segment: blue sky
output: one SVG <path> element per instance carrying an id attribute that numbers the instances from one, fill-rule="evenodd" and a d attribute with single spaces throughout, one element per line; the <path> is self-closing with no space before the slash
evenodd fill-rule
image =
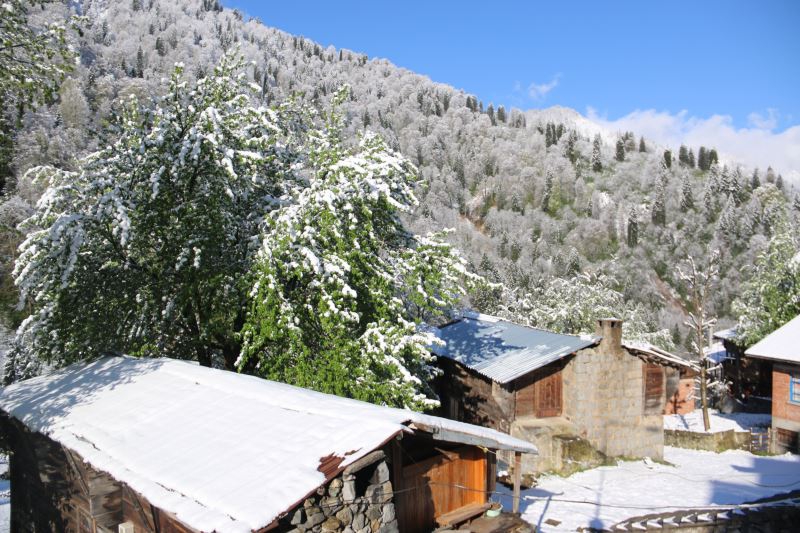
<path id="1" fill-rule="evenodd" d="M 372 2 L 342 0 L 337 2 L 269 2 L 253 0 L 225 0 L 225 5 L 259 17 L 268 25 L 318 41 L 388 59 L 396 64 L 473 93 L 485 102 L 527 108 L 560 104 L 585 112 L 588 106 L 612 120 L 638 109 L 653 109 L 675 113 L 686 109 L 691 116 L 730 115 L 736 127 L 748 126 L 748 116 L 754 112 L 766 117 L 773 108 L 778 130 L 800 122 L 800 2 L 793 1 L 629 2 L 522 2 L 496 1 L 491 3 L 430 1 Z"/>
<path id="2" fill-rule="evenodd" d="M 481 101 L 526 109 L 556 105 L 568 106 L 613 129 L 632 129 L 667 145 L 698 140 L 739 157 L 744 150 L 753 156 L 744 162 L 764 166 L 769 163 L 792 171 L 800 179 L 800 1 L 790 0 L 672 2 L 632 1 L 497 1 L 491 2 L 416 0 L 393 2 L 342 0 L 337 2 L 224 0 L 224 6 L 237 8 L 267 24 L 320 42 L 388 59 L 394 63 L 476 95 Z"/>

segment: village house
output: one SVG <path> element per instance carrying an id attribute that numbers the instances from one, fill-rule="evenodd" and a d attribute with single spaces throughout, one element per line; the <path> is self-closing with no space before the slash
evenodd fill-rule
<path id="1" fill-rule="evenodd" d="M 719 365 L 720 369 L 719 379 L 730 384 L 730 392 L 741 404 L 740 408 L 749 412 L 769 412 L 771 408 L 769 399 L 772 395 L 772 371 L 770 362 L 763 359 L 746 357 L 745 352 L 746 346 L 741 345 L 737 338 L 736 327 L 715 331 L 713 337 L 714 343 L 709 350 L 713 360 Z"/>
<path id="2" fill-rule="evenodd" d="M 565 335 L 523 326 L 486 315 L 470 315 L 444 325 L 436 332 L 442 344 L 432 348 L 444 373 L 440 381 L 441 414 L 453 419 L 493 428 L 536 444 L 540 455 L 527 457 L 523 464 L 523 473 L 566 470 L 577 465 L 597 464 L 609 456 L 649 457 L 659 459 L 663 456 L 663 415 L 669 404 L 669 412 L 689 412 L 694 406 L 692 395 L 693 366 L 687 361 L 649 345 L 622 342 L 622 321 L 615 319 L 599 319 L 596 336 Z"/>
<path id="3" fill-rule="evenodd" d="M 436 524 L 449 524 L 482 513 L 495 486 L 496 449 L 518 454 L 537 453 L 533 445 L 497 431 L 399 409 L 378 406 L 176 360 L 115 357 L 77 365 L 0 389 L 0 429 L 10 454 L 11 502 L 11 531 L 152 532 L 348 531 L 356 533 L 432 531 Z"/>
<path id="4" fill-rule="evenodd" d="M 775 451 L 781 452 L 790 451 L 794 453 L 800 453 L 800 396 L 800 315 L 799 315 L 745 351 L 746 356 L 772 364 L 772 428 Z"/>

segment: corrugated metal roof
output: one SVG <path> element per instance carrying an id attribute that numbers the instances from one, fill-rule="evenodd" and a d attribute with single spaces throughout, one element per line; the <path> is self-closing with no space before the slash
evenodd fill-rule
<path id="1" fill-rule="evenodd" d="M 452 359 L 499 383 L 507 383 L 530 372 L 569 355 L 583 348 L 596 344 L 600 339 L 593 337 L 585 337 L 560 334 L 528 327 L 485 315 L 478 315 L 463 318 L 437 329 L 435 333 L 445 344 L 441 346 L 436 346 L 432 349 L 435 354 Z"/>

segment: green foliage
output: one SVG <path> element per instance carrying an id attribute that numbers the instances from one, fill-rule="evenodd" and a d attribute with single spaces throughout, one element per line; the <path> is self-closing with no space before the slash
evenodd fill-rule
<path id="1" fill-rule="evenodd" d="M 244 345 L 238 368 L 270 378 L 326 392 L 394 406 L 421 409 L 437 405 L 430 383 L 436 373 L 428 347 L 435 340 L 418 329 L 423 319 L 441 315 L 460 298 L 463 279 L 477 280 L 466 274 L 463 259 L 437 235 L 421 237 L 407 233 L 399 219 L 399 214 L 408 212 L 418 203 L 411 189 L 416 171 L 407 160 L 388 149 L 381 138 L 366 134 L 355 149 L 344 148 L 339 139 L 339 117 L 333 113 L 325 130 L 317 137 L 310 158 L 310 183 L 289 206 L 279 209 L 269 217 L 263 247 L 253 273 L 254 284 L 248 318 L 242 334 Z"/>
<path id="2" fill-rule="evenodd" d="M 771 239 L 766 250 L 759 255 L 752 268 L 752 272 L 748 281 L 742 284 L 741 294 L 732 304 L 734 314 L 738 317 L 737 332 L 738 340 L 745 346 L 750 346 L 798 315 L 800 311 L 800 250 L 796 236 L 787 231 L 782 231 Z"/>
<path id="3" fill-rule="evenodd" d="M 24 302 L 33 306 L 33 313 L 18 330 L 15 364 L 21 369 L 34 359 L 60 365 L 110 352 L 196 359 L 208 365 L 213 356 L 222 355 L 231 366 L 239 351 L 235 333 L 243 322 L 247 291 L 244 279 L 255 254 L 261 221 L 291 181 L 288 169 L 292 163 L 283 118 L 273 111 L 250 106 L 247 94 L 252 90 L 238 74 L 244 64 L 234 56 L 226 56 L 211 76 L 190 89 L 181 78 L 182 68 L 176 67 L 166 96 L 152 110 L 131 98 L 112 122 L 116 141 L 84 160 L 76 173 L 46 167 L 31 171 L 50 184 L 35 213 L 25 224 L 32 230 L 23 244 L 14 274 Z"/>

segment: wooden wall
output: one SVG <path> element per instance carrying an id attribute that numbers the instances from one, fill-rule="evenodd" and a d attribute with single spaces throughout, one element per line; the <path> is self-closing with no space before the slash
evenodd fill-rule
<path id="1" fill-rule="evenodd" d="M 11 531 L 25 533 L 63 531 L 83 533 L 116 532 L 119 524 L 126 521 L 133 521 L 137 532 L 186 533 L 194 531 L 183 524 L 172 515 L 158 509 L 130 488 L 103 472 L 94 469 L 77 454 L 45 436 L 29 430 L 17 420 L 0 411 L 0 429 L 10 452 L 11 510 Z"/>

